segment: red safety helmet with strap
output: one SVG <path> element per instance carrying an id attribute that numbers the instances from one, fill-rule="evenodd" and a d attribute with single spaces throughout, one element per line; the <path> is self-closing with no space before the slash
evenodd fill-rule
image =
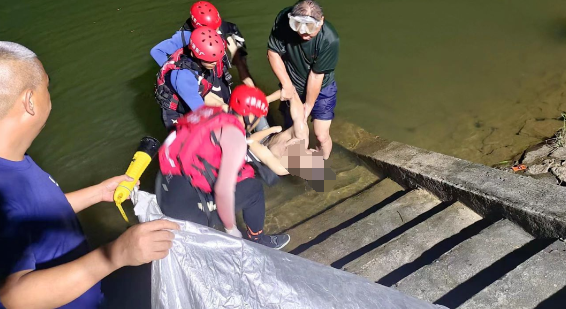
<path id="1" fill-rule="evenodd" d="M 209 2 L 205 1 L 199 1 L 192 5 L 190 12 L 191 14 L 191 23 L 195 29 L 199 27 L 206 26 L 210 27 L 216 30 L 220 27 L 222 21 L 219 13 L 215 6 Z"/>
<path id="2" fill-rule="evenodd" d="M 265 94 L 258 88 L 245 85 L 238 85 L 233 91 L 230 98 L 229 105 L 232 111 L 242 116 L 243 116 L 246 128 L 246 132 L 251 127 L 262 117 L 267 115 L 269 106 Z M 249 118 L 250 114 L 255 116 L 253 123 L 250 123 Z"/>
<path id="3" fill-rule="evenodd" d="M 194 57 L 201 60 L 209 62 L 218 62 L 224 57 L 225 53 L 225 46 L 223 38 L 213 29 L 209 27 L 201 27 L 192 31 L 189 43 L 189 48 L 192 52 Z"/>
<path id="4" fill-rule="evenodd" d="M 204 106 L 188 114 L 179 119 L 175 132 L 171 133 L 165 141 L 159 151 L 160 170 L 165 176 L 172 175 L 184 175 L 194 187 L 205 193 L 212 192 L 218 173 L 223 152 L 213 131 L 226 126 L 233 126 L 239 129 L 245 135 L 244 127 L 236 115 L 224 112 L 222 107 L 214 107 Z M 239 182 L 245 179 L 254 177 L 254 169 L 243 160 L 237 180 Z M 242 138 L 242 144 L 246 139 Z"/>

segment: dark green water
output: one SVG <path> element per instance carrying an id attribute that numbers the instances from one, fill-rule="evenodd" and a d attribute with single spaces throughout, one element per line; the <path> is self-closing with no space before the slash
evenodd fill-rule
<path id="1" fill-rule="evenodd" d="M 341 37 L 341 55 L 336 74 L 339 88 L 337 115 L 381 136 L 479 162 L 492 163 L 502 160 L 540 139 L 536 134 L 553 130 L 555 123 L 535 124 L 533 134 L 517 134 L 530 120 L 558 117 L 562 109 L 566 62 L 566 0 L 513 1 L 413 0 L 378 0 L 348 1 L 322 0 L 327 20 L 333 22 Z M 46 127 L 29 151 L 37 162 L 57 179 L 68 192 L 124 172 L 140 138 L 148 134 L 163 139 L 164 133 L 152 92 L 157 67 L 149 54 L 150 48 L 173 33 L 187 18 L 191 2 L 186 1 L 96 0 L 70 1 L 22 0 L 0 4 L 0 39 L 18 42 L 34 50 L 43 62 L 51 78 L 53 110 Z M 247 40 L 251 72 L 258 84 L 267 92 L 275 89 L 277 82 L 266 59 L 266 41 L 274 18 L 280 9 L 294 2 L 277 0 L 264 1 L 214 0 L 224 18 L 239 25 Z M 101 219 L 90 233 L 116 227 L 116 221 Z M 101 205 L 98 211 L 117 216 L 111 205 Z M 144 185 L 152 186 L 147 176 Z"/>

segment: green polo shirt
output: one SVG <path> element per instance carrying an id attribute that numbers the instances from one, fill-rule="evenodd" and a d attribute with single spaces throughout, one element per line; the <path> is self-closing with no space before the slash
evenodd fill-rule
<path id="1" fill-rule="evenodd" d="M 324 73 L 324 77 L 322 87 L 325 87 L 334 81 L 334 71 L 338 61 L 339 51 L 339 38 L 337 32 L 329 22 L 325 20 L 321 30 L 314 38 L 308 41 L 304 41 L 298 34 L 290 28 L 288 15 L 291 11 L 293 7 L 288 7 L 281 11 L 276 18 L 268 42 L 268 49 L 278 53 L 282 58 L 284 62 L 290 79 L 301 96 L 305 91 L 308 76 L 311 68 L 314 73 L 320 74 Z"/>

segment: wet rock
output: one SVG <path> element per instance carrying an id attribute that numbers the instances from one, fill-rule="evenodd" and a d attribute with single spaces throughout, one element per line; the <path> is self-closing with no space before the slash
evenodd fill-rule
<path id="1" fill-rule="evenodd" d="M 550 154 L 550 157 L 562 160 L 566 160 L 566 147 L 560 147 L 558 148 Z"/>
<path id="2" fill-rule="evenodd" d="M 544 173 L 531 176 L 532 178 L 552 184 L 556 185 L 560 182 L 559 181 L 556 176 L 552 174 L 547 172 L 548 173 Z"/>
<path id="3" fill-rule="evenodd" d="M 536 164 L 532 165 L 527 168 L 527 174 L 532 175 L 536 175 L 546 173 L 552 168 L 560 166 L 560 162 L 554 159 L 544 159 L 542 163 L 540 164 Z"/>
<path id="4" fill-rule="evenodd" d="M 564 182 L 566 182 L 566 166 L 558 166 L 560 167 L 555 167 L 551 168 L 552 173 L 559 179 L 561 183 Z"/>
<path id="5" fill-rule="evenodd" d="M 531 149 L 527 150 L 527 151 L 524 158 L 522 162 L 524 164 L 531 164 L 546 157 L 552 152 L 553 148 L 545 144 L 541 144 L 536 146 Z"/>

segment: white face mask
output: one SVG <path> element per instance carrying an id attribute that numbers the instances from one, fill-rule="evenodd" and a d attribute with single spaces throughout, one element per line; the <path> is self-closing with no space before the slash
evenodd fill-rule
<path id="1" fill-rule="evenodd" d="M 300 34 L 312 34 L 322 25 L 322 21 L 318 21 L 310 16 L 292 16 L 290 12 L 288 15 L 289 20 L 289 24 L 292 30 L 297 32 Z"/>

